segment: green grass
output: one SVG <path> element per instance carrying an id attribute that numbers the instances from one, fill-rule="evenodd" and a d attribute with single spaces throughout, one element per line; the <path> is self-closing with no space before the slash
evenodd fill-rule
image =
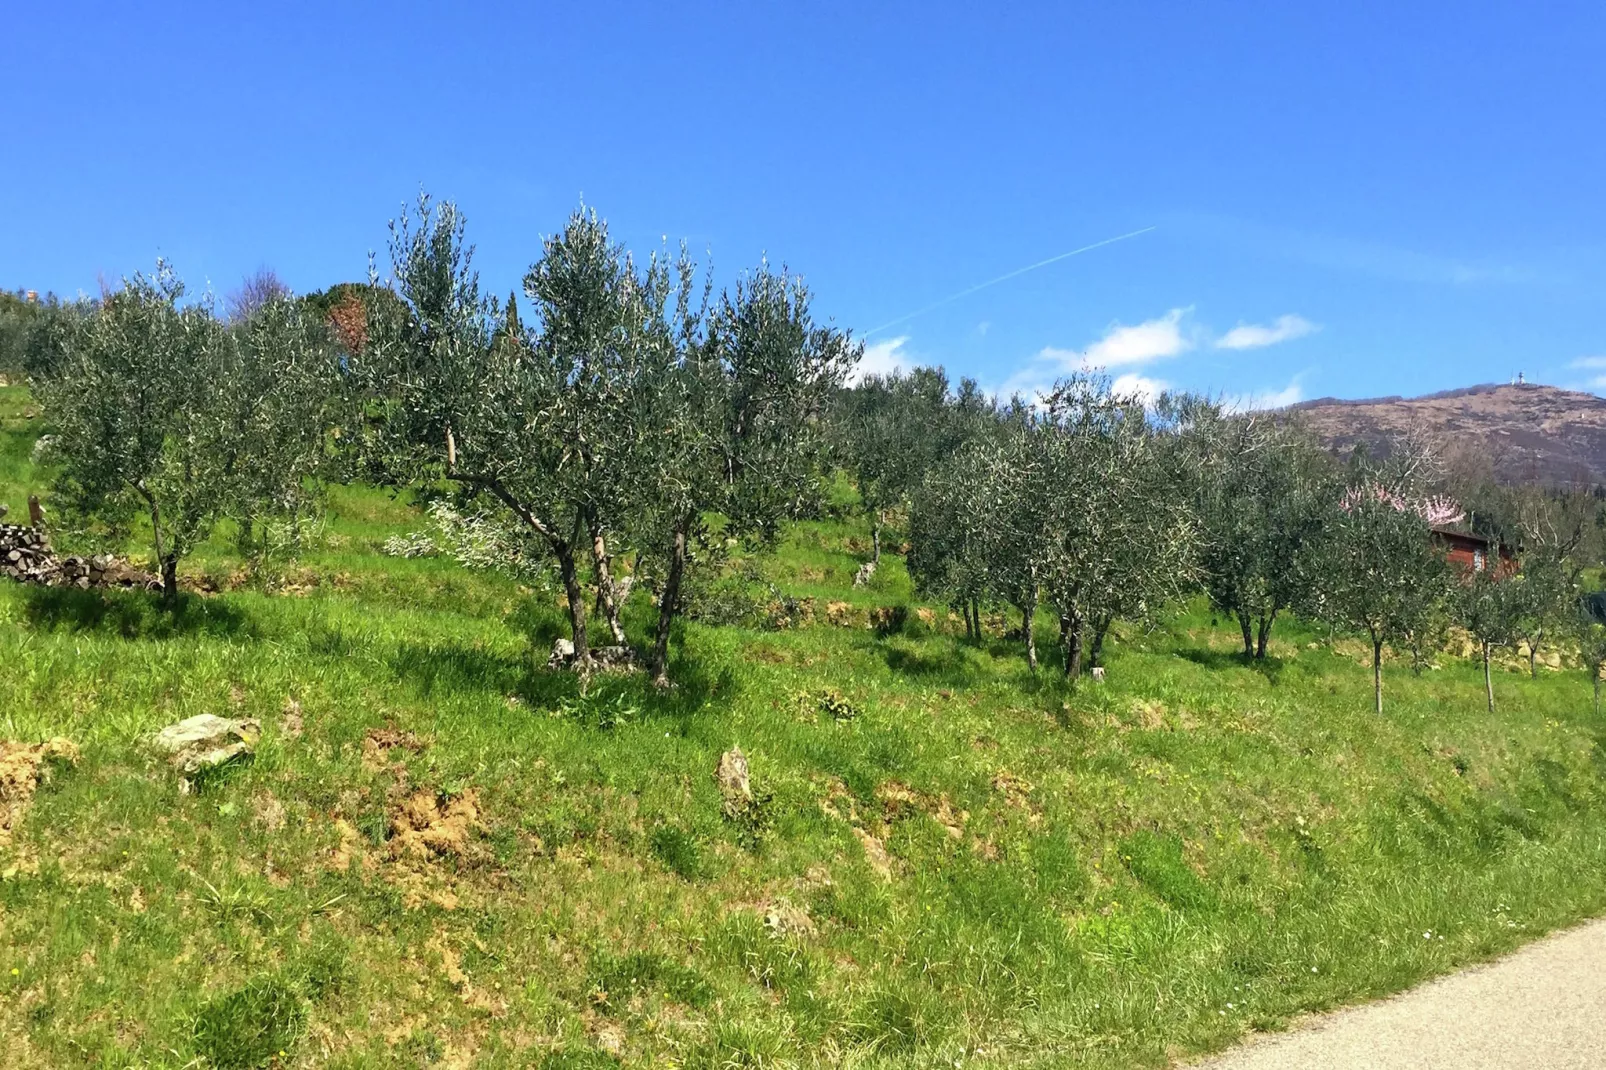
<path id="1" fill-rule="evenodd" d="M 555 597 L 437 559 L 389 560 L 375 546 L 422 523 L 411 504 L 364 488 L 340 488 L 321 531 L 277 585 L 269 576 L 165 614 L 145 595 L 0 588 L 0 739 L 73 738 L 82 763 L 41 790 L 0 859 L 0 1044 L 14 1067 L 779 1066 L 1155 1067 L 1313 1010 L 1378 995 L 1499 952 L 1606 907 L 1606 726 L 1594 721 L 1582 672 L 1500 675 L 1498 716 L 1486 713 L 1478 668 L 1451 658 L 1419 678 L 1390 665 L 1384 716 L 1370 713 L 1370 673 L 1351 647 L 1280 622 L 1269 663 L 1250 669 L 1234 657 L 1235 636 L 1197 607 L 1113 641 L 1106 685 L 1067 690 L 1050 672 L 1032 679 L 1016 642 L 965 643 L 943 609 L 892 634 L 819 622 L 777 632 L 688 623 L 668 696 L 631 677 L 600 679 L 582 696 L 572 678 L 544 671 L 544 648 L 563 628 Z M 865 590 L 850 587 L 866 535 L 851 519 L 797 525 L 763 575 L 788 595 L 869 609 L 918 604 L 894 555 Z M 261 718 L 265 736 L 255 761 L 188 795 L 142 741 L 154 728 L 203 711 Z M 391 813 L 412 791 L 476 804 L 479 824 L 461 852 L 424 861 L 392 856 Z M 45 477 L 28 462 L 39 422 L 21 391 L 0 389 L 0 499 L 13 502 Z M 733 744 L 748 754 L 761 805 L 739 824 L 723 817 L 713 767 Z M 188 568 L 227 579 L 238 567 L 221 537 Z M 423 745 L 379 752 L 364 736 L 379 727 L 413 732 Z M 645 636 L 652 607 L 634 603 L 630 627 Z"/>

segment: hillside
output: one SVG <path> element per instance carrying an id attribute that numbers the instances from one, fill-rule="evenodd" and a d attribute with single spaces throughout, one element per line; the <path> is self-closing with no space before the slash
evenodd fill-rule
<path id="1" fill-rule="evenodd" d="M 468 1068 L 1159 1067 L 1315 1010 L 1396 990 L 1606 909 L 1606 745 L 1582 671 L 1501 672 L 1498 716 L 1487 712 L 1479 670 L 1454 656 L 1416 677 L 1399 661 L 1386 665 L 1387 712 L 1374 715 L 1361 645 L 1280 620 L 1267 663 L 1250 668 L 1233 654 L 1239 638 L 1198 604 L 1112 638 L 1106 681 L 1069 688 L 1050 670 L 1034 678 L 1000 617 L 975 644 L 943 606 L 921 605 L 894 553 L 864 588 L 852 584 L 869 544 L 863 518 L 841 497 L 832 515 L 790 527 L 776 555 L 742 559 L 704 593 L 665 694 L 636 674 L 577 678 L 546 668 L 545 652 L 564 626 L 556 594 L 434 556 L 387 557 L 385 540 L 426 526 L 415 502 L 361 486 L 335 488 L 325 522 L 298 558 L 251 577 L 222 537 L 186 562 L 183 608 L 169 614 L 146 592 L 0 586 L 0 1047 L 6 1068 Z M 200 713 L 259 722 L 255 758 L 185 788 L 151 736 Z M 48 485 L 32 449 L 47 420 L 20 388 L 0 388 L 0 502 Z M 752 797 L 733 810 L 714 772 L 737 745 L 750 763 Z M 648 635 L 653 608 L 638 590 L 626 610 L 634 637 Z M 56 774 L 35 784 L 33 759 L 58 758 Z"/>
<path id="2" fill-rule="evenodd" d="M 1357 400 L 1321 398 L 1291 407 L 1315 433 L 1337 451 L 1347 452 L 1362 441 L 1375 453 L 1386 449 L 1388 441 L 1414 427 L 1442 439 L 1449 450 L 1485 454 L 1495 476 L 1503 482 L 1541 482 L 1545 483 L 1606 482 L 1606 399 L 1590 394 L 1532 385 L 1484 385 L 1412 398 L 1391 397 Z"/>

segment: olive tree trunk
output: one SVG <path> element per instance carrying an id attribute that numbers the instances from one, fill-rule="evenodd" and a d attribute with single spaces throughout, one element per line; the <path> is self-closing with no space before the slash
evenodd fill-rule
<path id="1" fill-rule="evenodd" d="M 652 672 L 654 685 L 660 688 L 670 686 L 667 670 L 669 644 L 672 624 L 678 608 L 686 561 L 689 523 L 684 520 L 676 525 L 672 536 L 667 573 L 659 601 L 659 613 L 652 658 Z"/>
<path id="2" fill-rule="evenodd" d="M 615 644 L 626 645 L 626 636 L 621 623 L 615 588 L 611 573 L 611 559 L 607 549 L 606 541 L 599 525 L 594 520 L 589 524 L 592 546 L 598 608 L 609 628 Z"/>
<path id="3" fill-rule="evenodd" d="M 1383 710 L 1383 693 L 1381 663 L 1381 655 L 1383 644 L 1382 638 L 1374 632 L 1372 639 L 1373 653 L 1374 703 L 1375 712 L 1381 716 Z"/>

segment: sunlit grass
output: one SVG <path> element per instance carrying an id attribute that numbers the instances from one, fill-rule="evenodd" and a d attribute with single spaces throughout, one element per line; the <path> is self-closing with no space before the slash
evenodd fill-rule
<path id="1" fill-rule="evenodd" d="M 1146 1066 L 1486 957 L 1606 906 L 1605 753 L 1582 672 L 1501 675 L 1499 715 L 1486 713 L 1476 667 L 1449 659 L 1420 677 L 1390 664 L 1384 717 L 1373 716 L 1365 665 L 1295 625 L 1280 626 L 1268 664 L 1247 668 L 1233 653 L 1235 637 L 1196 606 L 1148 633 L 1127 627 L 1112 644 L 1108 683 L 1067 690 L 1051 671 L 1033 679 L 1015 642 L 965 643 L 942 609 L 893 636 L 822 623 L 776 632 L 688 623 L 668 696 L 631 677 L 596 679 L 583 695 L 572 677 L 545 672 L 545 649 L 563 626 L 554 597 L 435 558 L 395 560 L 376 553 L 385 536 L 423 525 L 412 504 L 379 491 L 343 487 L 299 560 L 168 615 L 146 595 L 0 589 L 0 739 L 73 738 L 84 759 L 38 794 L 0 865 L 0 1049 L 18 1066 L 486 1066 Z M 868 539 L 856 523 L 799 524 L 763 570 L 787 594 L 867 608 L 915 603 L 895 553 L 866 589 L 849 586 Z M 201 712 L 260 718 L 266 731 L 255 762 L 187 796 L 142 741 L 159 726 Z M 462 852 L 422 861 L 393 856 L 389 814 L 415 790 L 477 801 L 479 823 Z M 38 484 L 22 393 L 0 392 L 0 501 Z M 761 828 L 726 820 L 712 770 L 732 745 L 747 753 L 764 809 Z M 222 535 L 187 570 L 227 578 L 239 567 Z M 419 745 L 381 749 L 364 738 L 380 727 L 414 734 Z M 637 596 L 629 624 L 644 636 L 652 609 Z"/>

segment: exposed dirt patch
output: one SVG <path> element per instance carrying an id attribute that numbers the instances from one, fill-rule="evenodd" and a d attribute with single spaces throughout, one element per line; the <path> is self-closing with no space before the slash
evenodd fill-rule
<path id="1" fill-rule="evenodd" d="M 461 795 L 445 798 L 431 790 L 418 790 L 402 799 L 390 815 L 390 851 L 393 857 L 426 860 L 444 856 L 468 857 L 475 831 L 482 830 L 477 794 L 472 788 Z"/>
<path id="2" fill-rule="evenodd" d="M 854 826 L 854 832 L 862 844 L 866 858 L 872 869 L 884 879 L 890 880 L 893 875 L 892 860 L 880 839 L 862 827 Z"/>
<path id="3" fill-rule="evenodd" d="M 1003 799 L 1008 806 L 1025 811 L 1034 824 L 1042 819 L 1042 810 L 1033 797 L 1034 785 L 1006 770 L 1000 770 L 992 779 L 991 786 Z"/>
<path id="4" fill-rule="evenodd" d="M 270 792 L 263 792 L 251 799 L 254 816 L 257 822 L 270 832 L 277 832 L 286 825 L 286 810 L 282 802 Z"/>
<path id="5" fill-rule="evenodd" d="M 333 824 L 338 837 L 338 842 L 331 859 L 333 867 L 338 871 L 345 871 L 360 850 L 361 837 L 356 827 L 344 818 L 336 818 Z"/>
<path id="6" fill-rule="evenodd" d="M 882 804 L 886 822 L 890 822 L 921 812 L 933 818 L 955 839 L 963 838 L 965 824 L 968 820 L 968 812 L 956 809 L 945 794 L 934 796 L 918 791 L 895 779 L 879 785 L 876 790 L 876 797 Z"/>
<path id="7" fill-rule="evenodd" d="M 853 627 L 858 623 L 855 608 L 851 603 L 844 601 L 831 601 L 826 604 L 826 619 L 831 625 L 841 627 Z"/>
<path id="8" fill-rule="evenodd" d="M 290 738 L 298 738 L 302 735 L 304 727 L 304 721 L 302 708 L 299 702 L 291 697 L 287 697 L 283 706 L 281 726 L 285 735 Z"/>
<path id="9" fill-rule="evenodd" d="M 47 780 L 58 767 L 76 765 L 79 757 L 78 747 L 68 739 L 58 737 L 39 744 L 27 744 L 9 741 L 0 742 L 0 847 L 8 846 L 40 783 Z"/>
<path id="10" fill-rule="evenodd" d="M 771 935 L 777 937 L 795 936 L 806 937 L 814 935 L 816 931 L 815 923 L 805 908 L 782 899 L 771 902 L 762 911 L 763 923 Z"/>
<path id="11" fill-rule="evenodd" d="M 366 733 L 363 743 L 363 762 L 373 768 L 379 768 L 386 765 L 392 751 L 401 751 L 409 753 L 420 753 L 427 745 L 426 741 L 412 732 L 387 726 L 371 729 Z"/>

